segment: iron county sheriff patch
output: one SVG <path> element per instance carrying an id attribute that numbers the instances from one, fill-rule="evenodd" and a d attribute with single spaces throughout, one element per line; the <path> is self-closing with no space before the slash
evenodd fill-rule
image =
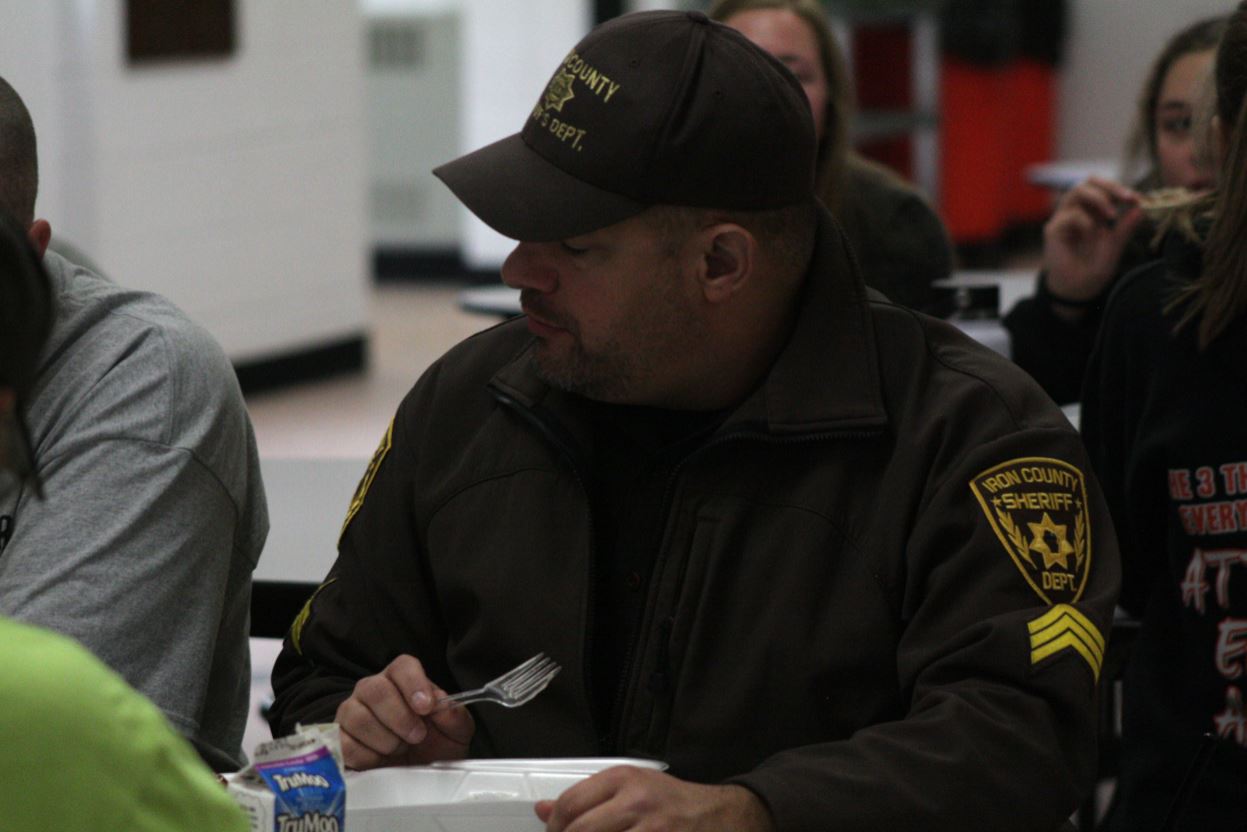
<path id="1" fill-rule="evenodd" d="M 340 541 L 351 521 L 362 506 L 380 465 L 392 447 L 393 423 L 392 419 L 385 433 L 354 493 L 341 529 L 339 537 Z"/>
<path id="2" fill-rule="evenodd" d="M 969 483 L 992 528 L 1011 559 L 1037 594 L 1050 605 L 1073 603 L 1081 597 L 1089 575 L 1092 556 L 1091 534 L 1084 476 L 1079 469 L 1063 461 L 1049 458 L 1033 457 L 1011 460 L 981 472 Z"/>

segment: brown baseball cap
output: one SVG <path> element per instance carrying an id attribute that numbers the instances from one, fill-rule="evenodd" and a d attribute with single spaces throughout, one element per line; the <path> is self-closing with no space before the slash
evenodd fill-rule
<path id="1" fill-rule="evenodd" d="M 732 28 L 709 20 L 702 12 L 658 11 L 624 15 L 597 26 L 561 61 L 521 131 L 439 167 L 433 171 L 475 215 L 506 237 L 532 242 L 560 240 L 611 225 L 658 204 L 757 211 L 794 204 L 813 197 L 816 138 L 808 102 L 798 80 L 777 60 Z"/>

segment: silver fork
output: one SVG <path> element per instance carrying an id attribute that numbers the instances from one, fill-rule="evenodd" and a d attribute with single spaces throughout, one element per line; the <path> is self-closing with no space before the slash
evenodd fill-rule
<path id="1" fill-rule="evenodd" d="M 541 692 L 561 669 L 559 665 L 542 652 L 477 689 L 469 690 L 438 699 L 436 709 L 441 710 L 455 704 L 464 705 L 477 702 L 490 702 L 511 708 L 526 704 Z"/>

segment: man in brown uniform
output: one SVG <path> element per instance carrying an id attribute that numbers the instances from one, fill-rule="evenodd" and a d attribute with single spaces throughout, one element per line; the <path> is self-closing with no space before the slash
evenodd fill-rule
<path id="1" fill-rule="evenodd" d="M 735 32 L 696 13 L 658 12 L 625 16 L 594 29 L 562 62 L 521 132 L 442 167 L 436 173 L 488 224 L 520 241 L 501 270 L 528 314 L 463 341 L 428 370 L 402 404 L 349 509 L 335 567 L 293 626 L 275 670 L 274 730 L 320 719 L 340 723 L 347 762 L 358 769 L 466 756 L 648 756 L 669 762 L 667 773 L 622 766 L 592 777 L 536 808 L 549 829 L 1055 829 L 1091 787 L 1095 765 L 1096 687 L 1119 578 L 1116 545 L 1076 433 L 1039 389 L 1017 369 L 941 322 L 893 305 L 863 287 L 833 220 L 813 198 L 814 129 L 800 86 L 779 63 Z M 565 668 L 542 695 L 520 709 L 434 710 L 441 692 L 476 686 L 541 650 Z"/>

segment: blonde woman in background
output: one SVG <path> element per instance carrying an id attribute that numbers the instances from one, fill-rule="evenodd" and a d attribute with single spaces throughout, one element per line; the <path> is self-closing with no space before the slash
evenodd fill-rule
<path id="1" fill-rule="evenodd" d="M 942 222 L 921 195 L 892 171 L 857 154 L 850 146 L 849 135 L 854 107 L 852 90 L 845 62 L 828 23 L 826 13 L 818 0 L 720 0 L 712 4 L 707 15 L 734 28 L 783 62 L 799 80 L 811 105 L 818 140 L 817 193 L 842 226 L 857 257 L 864 281 L 901 305 L 926 310 L 933 306 L 932 282 L 950 276 L 953 262 L 952 248 Z"/>

